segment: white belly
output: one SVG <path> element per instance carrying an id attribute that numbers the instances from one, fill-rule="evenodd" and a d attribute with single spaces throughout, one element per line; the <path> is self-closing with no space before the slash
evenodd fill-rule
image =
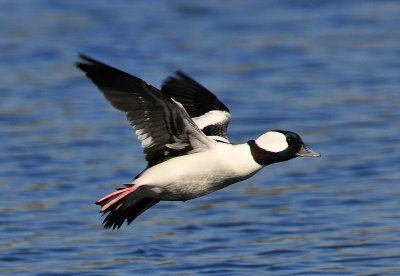
<path id="1" fill-rule="evenodd" d="M 147 194 L 152 197 L 164 200 L 189 200 L 210 193 L 234 183 L 248 178 L 263 167 L 253 161 L 248 144 L 236 145 L 223 144 L 218 143 L 213 150 L 173 158 L 165 162 L 152 167 L 143 172 L 139 178 L 135 179 L 134 184 L 144 185 L 143 187 Z"/>

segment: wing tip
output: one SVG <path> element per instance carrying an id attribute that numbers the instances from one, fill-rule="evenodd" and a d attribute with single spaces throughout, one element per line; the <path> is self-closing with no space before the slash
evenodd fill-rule
<path id="1" fill-rule="evenodd" d="M 100 65 L 105 66 L 105 64 L 84 54 L 82 53 L 78 53 L 78 58 L 79 60 L 74 63 L 75 65 L 75 66 L 84 71 L 86 71 L 85 68 L 87 68 L 89 66 L 93 66 Z"/>

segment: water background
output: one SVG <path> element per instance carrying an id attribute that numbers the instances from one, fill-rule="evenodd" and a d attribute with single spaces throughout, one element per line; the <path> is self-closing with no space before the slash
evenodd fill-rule
<path id="1" fill-rule="evenodd" d="M 213 1 L 121 1 L 67 1 L 55 0 L 17 1 L 5 0 L 0 3 L 0 275 L 217 275 L 400 275 L 400 1 L 244 1 L 235 0 Z M 129 226 L 114 232 L 102 229 L 98 206 L 92 203 L 130 180 L 146 166 L 141 149 L 123 114 L 113 109 L 87 78 L 73 66 L 79 51 L 130 72 L 158 87 L 167 76 L 180 68 L 214 92 L 230 108 L 233 118 L 229 132 L 231 141 L 238 143 L 253 139 L 269 129 L 284 129 L 299 132 L 309 147 L 323 154 L 321 159 L 297 159 L 267 167 L 251 179 L 202 198 L 186 202 L 163 202 L 150 209 Z"/>

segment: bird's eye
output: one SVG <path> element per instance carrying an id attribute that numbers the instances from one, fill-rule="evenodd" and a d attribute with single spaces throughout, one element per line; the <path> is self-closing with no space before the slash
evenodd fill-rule
<path id="1" fill-rule="evenodd" d="M 290 137 L 288 139 L 287 137 L 287 142 L 290 143 L 294 140 Z"/>

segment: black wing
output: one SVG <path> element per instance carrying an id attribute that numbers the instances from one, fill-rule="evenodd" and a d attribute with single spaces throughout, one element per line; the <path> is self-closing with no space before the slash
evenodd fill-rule
<path id="1" fill-rule="evenodd" d="M 84 55 L 79 55 L 83 62 L 77 62 L 76 66 L 85 72 L 86 74 L 104 94 L 105 98 L 116 108 L 125 112 L 128 120 L 141 141 L 149 166 L 154 165 L 176 155 L 203 151 L 207 149 L 211 142 L 197 127 L 181 105 L 151 85 L 140 79 L 122 71 L 107 65 Z"/>
<path id="2" fill-rule="evenodd" d="M 162 87 L 162 92 L 171 97 L 182 104 L 187 112 L 200 129 L 208 136 L 219 136 L 227 139 L 227 128 L 231 118 L 228 108 L 210 91 L 181 71 L 177 71 L 176 76 L 170 77 L 165 81 Z"/>

